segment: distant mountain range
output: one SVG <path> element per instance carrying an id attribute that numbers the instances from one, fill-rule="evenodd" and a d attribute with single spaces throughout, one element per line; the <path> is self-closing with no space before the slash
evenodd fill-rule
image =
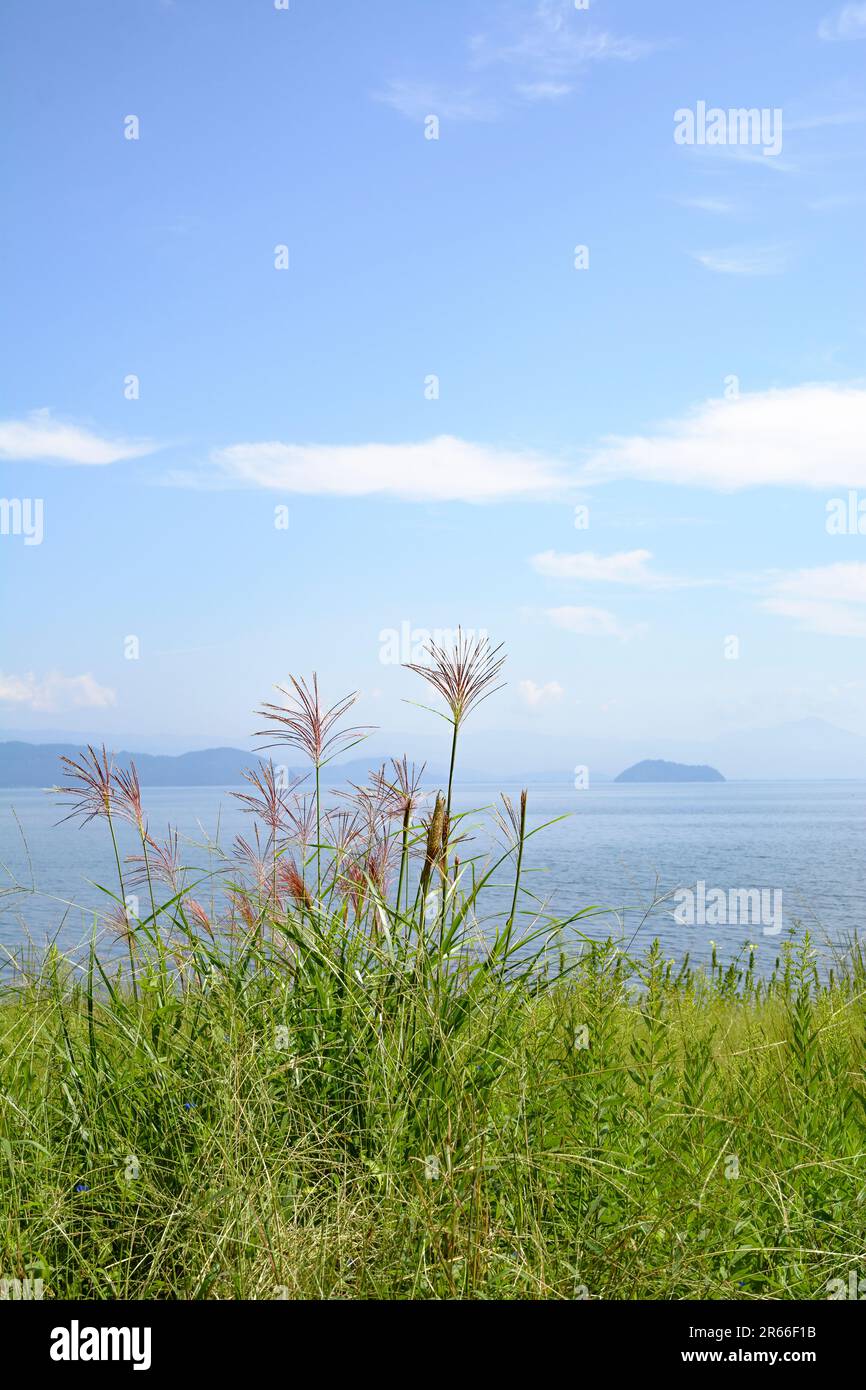
<path id="1" fill-rule="evenodd" d="M 125 768 L 134 760 L 142 786 L 161 787 L 204 786 L 238 786 L 244 781 L 243 772 L 269 757 L 268 753 L 257 754 L 229 747 L 220 747 L 174 755 L 165 755 L 120 751 L 113 754 L 115 763 Z M 78 758 L 85 749 L 80 744 L 33 744 L 22 742 L 2 742 L 0 746 L 0 787 L 47 787 L 56 785 L 65 780 L 65 769 L 60 757 Z M 328 765 L 322 771 L 322 780 L 327 786 L 353 780 L 362 785 L 368 778 L 373 759 L 356 759 L 339 764 Z M 309 767 L 287 766 L 285 774 L 287 781 L 310 773 Z M 433 767 L 426 770 L 425 779 L 441 781 L 446 769 Z M 273 760 L 279 767 L 280 759 L 275 756 Z"/>
<path id="2" fill-rule="evenodd" d="M 543 734 L 528 735 L 472 729 L 458 773 L 461 784 L 573 783 L 576 764 L 587 767 L 592 785 L 612 781 L 623 767 L 649 760 L 710 766 L 727 780 L 789 780 L 866 779 L 866 738 L 813 716 L 780 726 L 732 731 L 707 741 L 641 738 L 619 739 Z M 242 783 L 242 771 L 270 755 L 227 746 L 176 753 L 122 751 L 114 755 L 123 766 L 134 758 L 143 786 L 230 786 Z M 83 746 L 72 737 L 51 743 L 27 742 L 15 739 L 0 743 L 0 787 L 48 787 L 61 781 L 60 755 L 78 756 Z M 359 758 L 331 765 L 323 772 L 326 784 L 367 780 L 369 769 L 382 762 L 384 743 L 381 738 Z M 403 745 L 431 755 L 425 780 L 440 784 L 448 774 L 441 757 L 442 741 L 399 736 L 392 743 L 401 752 Z M 300 775 L 307 768 L 289 767 L 289 775 Z M 276 763 L 281 762 L 278 749 L 271 751 Z M 12 732 L 0 729 L 0 738 Z"/>
<path id="3" fill-rule="evenodd" d="M 115 755 L 116 763 L 126 766 L 134 759 L 142 785 L 159 786 L 210 786 L 233 785 L 242 781 L 241 770 L 252 762 L 250 755 L 233 748 L 216 748 L 199 752 L 188 752 L 175 757 L 122 751 Z M 62 756 L 77 758 L 82 752 L 81 746 L 73 744 L 31 744 L 23 742 L 0 742 L 0 785 L 7 787 L 45 787 L 57 784 L 64 778 L 64 768 L 60 760 Z"/>
<path id="4" fill-rule="evenodd" d="M 842 729 L 821 718 L 810 717 L 778 726 L 732 731 L 703 746 L 701 761 L 705 760 L 720 768 L 728 779 L 759 778 L 792 780 L 866 778 L 866 737 Z"/>

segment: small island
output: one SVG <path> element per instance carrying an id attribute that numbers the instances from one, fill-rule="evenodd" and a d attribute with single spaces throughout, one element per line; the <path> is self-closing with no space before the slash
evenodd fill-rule
<path id="1" fill-rule="evenodd" d="M 662 760 L 644 760 L 623 771 L 613 780 L 618 783 L 725 782 L 725 778 L 719 771 L 707 765 L 688 765 Z"/>

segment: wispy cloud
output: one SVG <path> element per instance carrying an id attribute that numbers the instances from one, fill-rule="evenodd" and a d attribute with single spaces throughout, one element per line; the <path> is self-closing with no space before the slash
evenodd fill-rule
<path id="1" fill-rule="evenodd" d="M 866 637 L 866 613 L 860 613 L 842 605 L 802 599 L 775 598 L 766 600 L 763 606 L 770 612 L 797 621 L 802 630 L 833 636 L 843 636 Z"/>
<path id="2" fill-rule="evenodd" d="M 519 95 L 530 101 L 551 101 L 558 100 L 570 94 L 573 88 L 567 83 L 546 81 L 517 83 L 515 89 Z"/>
<path id="3" fill-rule="evenodd" d="M 388 105 L 409 119 L 422 121 L 432 113 L 441 119 L 456 121 L 489 121 L 495 119 L 499 112 L 497 101 L 470 88 L 451 90 L 444 86 L 421 82 L 392 80 L 380 91 L 374 93 L 374 99 Z"/>
<path id="4" fill-rule="evenodd" d="M 797 621 L 801 629 L 833 636 L 866 636 L 866 563 L 851 562 L 801 570 L 772 578 L 769 596 L 765 598 L 762 605 L 766 611 Z"/>
<path id="5" fill-rule="evenodd" d="M 0 674 L 0 703 L 24 706 L 39 712 L 53 712 L 74 708 L 105 708 L 116 704 L 115 690 L 99 684 L 89 673 L 67 677 L 54 670 L 39 680 L 32 672 L 21 676 Z"/>
<path id="6" fill-rule="evenodd" d="M 186 472 L 173 475 L 167 481 L 188 486 L 232 486 L 272 489 L 283 493 L 350 497 L 381 496 L 419 502 L 440 501 L 478 502 L 555 495 L 569 482 L 558 462 L 535 452 L 478 444 L 444 435 L 426 441 L 403 444 L 312 445 L 277 442 L 240 443 L 215 451 L 211 457 L 212 468 L 199 474 Z"/>
<path id="7" fill-rule="evenodd" d="M 540 685 L 530 679 L 519 681 L 518 689 L 520 697 L 531 709 L 557 702 L 562 699 L 565 692 L 563 687 L 557 681 L 550 681 Z"/>
<path id="8" fill-rule="evenodd" d="M 706 197 L 682 197 L 675 200 L 682 206 L 716 215 L 732 215 L 737 212 L 736 206 L 730 199 Z"/>
<path id="9" fill-rule="evenodd" d="M 10 461 L 44 461 L 53 463 L 104 466 L 123 460 L 140 457 L 153 452 L 157 446 L 147 441 L 135 442 L 123 439 L 110 439 L 99 436 L 84 428 L 54 420 L 48 410 L 38 410 L 22 420 L 0 420 L 0 458 Z"/>
<path id="10" fill-rule="evenodd" d="M 707 269 L 715 273 L 744 276 L 764 276 L 782 273 L 790 264 L 790 253 L 787 247 L 777 245 L 758 247 L 733 247 L 691 253 L 693 258 Z"/>
<path id="11" fill-rule="evenodd" d="M 495 24 L 470 38 L 464 67 L 452 80 L 394 79 L 373 96 L 412 120 L 422 120 L 429 114 L 453 120 L 492 120 L 517 99 L 532 102 L 555 102 L 571 94 L 577 81 L 594 65 L 604 61 L 635 62 L 665 45 L 659 42 L 614 33 L 596 28 L 590 12 L 577 10 L 572 0 L 537 0 L 528 14 L 525 7 L 503 4 L 494 8 Z"/>
<path id="12" fill-rule="evenodd" d="M 717 399 L 706 402 L 682 419 L 668 422 L 654 434 L 607 438 L 588 461 L 586 478 L 599 480 L 626 476 L 642 479 L 705 486 L 725 491 L 757 486 L 797 486 L 813 488 L 866 486 L 866 388 L 830 383 L 744 394 L 733 400 Z"/>
<path id="13" fill-rule="evenodd" d="M 821 21 L 818 31 L 819 37 L 826 41 L 846 41 L 866 38 L 866 3 L 851 3 L 844 6 L 838 11 L 827 16 Z"/>
<path id="14" fill-rule="evenodd" d="M 588 551 L 573 553 L 561 553 L 550 550 L 533 556 L 530 562 L 534 570 L 543 576 L 563 580 L 574 580 L 589 583 L 614 583 L 650 588 L 674 588 L 680 581 L 653 573 L 647 566 L 652 557 L 651 551 L 639 549 L 604 556 Z"/>
<path id="15" fill-rule="evenodd" d="M 775 588 L 778 593 L 824 601 L 851 602 L 866 605 L 866 563 L 856 562 L 842 562 L 827 566 L 802 569 L 775 579 Z"/>
<path id="16" fill-rule="evenodd" d="M 535 75 L 537 79 L 551 80 L 579 73 L 592 63 L 608 60 L 633 62 L 648 55 L 661 46 L 657 41 L 618 35 L 595 27 L 589 12 L 576 10 L 572 0 L 538 0 L 529 16 L 512 10 L 496 30 L 477 34 L 470 42 L 473 65 L 481 67 L 504 64 Z"/>
<path id="17" fill-rule="evenodd" d="M 712 162 L 725 162 L 758 168 L 778 174 L 793 174 L 799 172 L 799 165 L 787 158 L 775 156 L 769 157 L 761 150 L 734 143 L 715 145 L 696 143 L 680 147 L 682 154 L 705 163 L 709 169 Z"/>
<path id="18" fill-rule="evenodd" d="M 607 636 L 626 640 L 644 630 L 643 625 L 627 626 L 622 624 L 613 612 L 601 608 L 584 606 L 563 606 L 544 610 L 544 616 L 548 622 L 561 629 L 579 636 Z"/>

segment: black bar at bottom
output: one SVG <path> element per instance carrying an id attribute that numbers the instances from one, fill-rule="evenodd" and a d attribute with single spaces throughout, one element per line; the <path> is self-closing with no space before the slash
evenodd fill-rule
<path id="1" fill-rule="evenodd" d="M 221 1375 L 247 1371 L 285 1373 L 300 1353 L 317 1360 L 330 1380 L 341 1369 L 356 1376 L 361 1368 L 397 1371 L 393 1355 L 406 1333 L 424 1357 L 414 1370 L 401 1355 L 402 1376 L 468 1369 L 475 1357 L 480 1367 L 530 1352 L 537 1368 L 554 1359 L 612 1371 L 701 1373 L 705 1367 L 759 1367 L 774 1371 L 803 1366 L 825 1377 L 859 1360 L 865 1328 L 859 1298 L 803 1303 L 623 1302 L 401 1302 L 126 1302 L 0 1301 L 0 1331 L 7 1354 L 14 1348 L 18 1369 L 61 1384 L 71 1376 L 91 1380 L 102 1373 L 160 1376 L 178 1371 Z M 448 1349 L 452 1334 L 461 1338 Z"/>

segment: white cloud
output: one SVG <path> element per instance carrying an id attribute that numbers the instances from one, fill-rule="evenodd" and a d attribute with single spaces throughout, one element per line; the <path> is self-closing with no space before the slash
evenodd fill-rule
<path id="1" fill-rule="evenodd" d="M 290 493 L 342 496 L 387 496 L 412 501 L 462 501 L 475 502 L 554 494 L 567 480 L 556 463 L 535 453 L 471 443 L 451 436 L 439 436 L 428 441 L 406 444 L 303 445 L 278 442 L 241 443 L 216 451 L 211 458 L 217 470 L 217 481 L 242 486 L 268 488 Z M 195 475 L 177 475 L 173 481 L 195 485 Z"/>
<path id="2" fill-rule="evenodd" d="M 736 247 L 692 253 L 694 259 L 707 269 L 717 273 L 747 276 L 762 276 L 782 273 L 786 269 L 789 262 L 789 255 L 786 247 L 776 246 L 763 247 Z"/>
<path id="3" fill-rule="evenodd" d="M 10 461 L 41 461 L 100 466 L 126 459 L 140 457 L 154 451 L 155 446 L 147 441 L 135 442 L 121 439 L 113 440 L 102 438 L 82 428 L 54 420 L 46 409 L 34 412 L 25 419 L 0 421 L 0 458 Z"/>
<path id="4" fill-rule="evenodd" d="M 777 592 L 805 598 L 866 604 L 866 563 L 852 562 L 842 562 L 827 566 L 800 570 L 779 578 L 774 582 Z"/>
<path id="5" fill-rule="evenodd" d="M 695 197 L 682 197 L 675 200 L 682 206 L 717 215 L 733 215 L 736 211 L 736 207 L 730 200 L 721 198 Z"/>
<path id="6" fill-rule="evenodd" d="M 557 681 L 550 681 L 540 686 L 530 679 L 520 681 L 518 687 L 521 698 L 529 707 L 534 708 L 560 700 L 564 694 L 564 689 Z"/>
<path id="7" fill-rule="evenodd" d="M 571 93 L 572 88 L 568 83 L 545 81 L 518 83 L 515 89 L 519 95 L 531 101 L 557 100 Z"/>
<path id="8" fill-rule="evenodd" d="M 566 554 L 550 550 L 533 556 L 530 563 L 536 572 L 547 577 L 588 582 L 619 583 L 648 586 L 659 586 L 671 583 L 662 577 L 653 575 L 646 567 L 652 557 L 651 552 L 641 549 L 602 556 L 590 551 Z"/>
<path id="9" fill-rule="evenodd" d="M 636 634 L 641 629 L 624 627 L 613 613 L 600 608 L 581 606 L 563 606 L 544 610 L 544 615 L 553 625 L 571 633 L 582 636 L 612 636 L 625 639 Z"/>
<path id="10" fill-rule="evenodd" d="M 799 166 L 789 159 L 777 156 L 767 157 L 766 152 L 742 144 L 730 143 L 723 145 L 695 144 L 681 146 L 680 153 L 708 166 L 713 163 L 726 162 L 732 165 L 750 165 L 773 173 L 790 174 L 798 172 Z"/>
<path id="11" fill-rule="evenodd" d="M 472 38 L 471 47 L 474 64 L 479 67 L 502 64 L 515 66 L 549 79 L 580 71 L 593 62 L 612 60 L 631 62 L 648 55 L 660 46 L 655 42 L 617 35 L 592 27 L 590 14 L 576 11 L 573 0 L 538 0 L 530 16 L 524 16 L 492 33 L 483 33 Z"/>
<path id="12" fill-rule="evenodd" d="M 401 114 L 412 120 L 422 121 L 430 114 L 446 120 L 489 121 L 495 119 L 499 111 L 496 102 L 472 89 L 449 89 L 444 86 L 420 82 L 391 80 L 382 91 L 374 93 L 374 99 L 390 106 Z"/>
<path id="13" fill-rule="evenodd" d="M 795 620 L 805 630 L 835 636 L 866 636 L 866 563 L 845 562 L 827 566 L 801 570 L 772 577 L 769 593 L 762 606 L 769 612 Z"/>
<path id="14" fill-rule="evenodd" d="M 589 481 L 625 477 L 711 487 L 725 492 L 753 486 L 799 486 L 813 488 L 866 486 L 866 388 L 831 384 L 806 385 L 707 401 L 681 420 L 665 423 L 656 434 L 606 438 L 587 463 Z"/>
<path id="15" fill-rule="evenodd" d="M 840 41 L 866 38 L 866 3 L 852 3 L 844 5 L 841 10 L 824 18 L 819 26 L 818 33 L 820 38 L 827 41 Z"/>
<path id="16" fill-rule="evenodd" d="M 89 674 L 67 677 L 55 671 L 38 680 L 32 672 L 21 676 L 0 674 L 0 702 L 26 706 L 36 711 L 49 712 L 75 708 L 105 708 L 116 704 L 115 690 L 100 684 Z"/>
<path id="17" fill-rule="evenodd" d="M 645 434 L 604 437 L 580 467 L 536 450 L 477 443 L 445 435 L 411 443 L 298 444 L 279 441 L 238 443 L 212 452 L 207 468 L 170 474 L 165 481 L 194 488 L 262 488 L 290 494 L 354 497 L 387 497 L 414 502 L 477 502 L 560 497 L 580 486 L 628 477 L 729 491 L 758 486 L 825 487 L 866 487 L 866 387 L 860 384 L 810 383 L 799 386 L 742 394 L 736 399 L 709 399 L 679 419 L 664 421 Z M 649 552 L 629 551 L 606 557 L 587 552 L 571 557 L 548 551 L 532 560 L 537 570 L 558 578 L 641 583 L 670 588 L 690 582 L 648 571 Z"/>
<path id="18" fill-rule="evenodd" d="M 600 61 L 634 62 L 664 45 L 595 29 L 590 14 L 576 10 L 572 0 L 537 0 L 528 15 L 524 7 L 501 5 L 490 10 L 497 19 L 490 29 L 471 38 L 466 70 L 447 83 L 397 79 L 373 96 L 415 121 L 432 114 L 454 120 L 491 120 L 507 109 L 515 95 L 528 101 L 556 101 L 573 91 L 573 79 Z"/>
<path id="19" fill-rule="evenodd" d="M 787 600 L 779 598 L 767 600 L 764 605 L 767 611 L 798 621 L 801 629 L 825 635 L 866 637 L 866 616 L 843 606 L 808 600 Z"/>

